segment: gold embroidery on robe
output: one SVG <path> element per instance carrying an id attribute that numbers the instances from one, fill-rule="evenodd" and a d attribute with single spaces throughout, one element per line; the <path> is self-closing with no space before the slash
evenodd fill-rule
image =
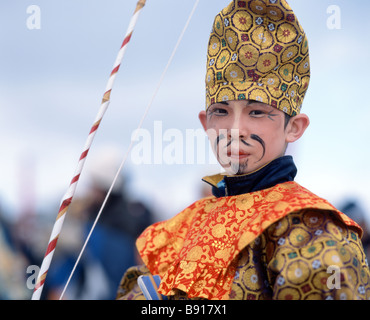
<path id="1" fill-rule="evenodd" d="M 158 223 L 146 229 L 137 242 L 137 246 L 144 262 L 152 274 L 160 274 L 162 281 L 159 289 L 160 293 L 175 298 L 184 293 L 187 298 L 226 299 L 294 298 L 302 298 L 302 292 L 312 292 L 312 298 L 319 293 L 316 285 L 326 277 L 322 274 L 313 278 L 312 273 L 305 281 L 297 280 L 296 287 L 292 286 L 295 280 L 290 274 L 307 272 L 320 262 L 307 261 L 313 249 L 311 243 L 313 238 L 312 233 L 319 232 L 320 223 L 326 219 L 322 212 L 331 213 L 345 226 L 361 233 L 361 229 L 350 219 L 338 211 L 326 201 L 316 196 L 294 182 L 287 182 L 265 190 L 242 195 L 219 198 L 210 197 L 196 202 L 170 220 Z M 265 273 L 264 277 L 254 273 L 258 265 L 253 264 L 246 266 L 242 264 L 251 256 L 249 252 L 258 241 L 266 242 L 266 247 L 262 250 L 264 258 L 263 264 L 269 265 L 259 268 Z M 291 265 L 280 270 L 279 266 L 290 257 L 293 259 L 295 254 L 305 260 L 292 260 Z M 301 228 L 291 222 L 296 212 L 300 218 Z M 327 243 L 314 244 L 315 250 L 319 250 L 320 246 L 330 246 L 332 239 Z M 261 287 L 260 283 L 261 279 L 275 287 Z M 292 253 L 285 253 L 281 248 L 287 248 L 288 242 Z M 363 287 L 358 286 L 357 290 L 367 290 L 368 285 L 363 282 Z M 243 286 L 237 281 L 242 272 L 243 276 L 239 279 L 246 279 Z M 364 268 L 362 273 L 368 281 L 368 269 Z M 327 228 L 339 231 L 334 225 L 328 223 Z M 303 288 L 299 284 L 308 282 L 312 284 Z M 290 284 L 284 292 L 283 283 Z M 326 233 L 332 235 L 334 231 L 325 230 Z M 280 274 L 281 270 L 288 273 L 286 275 Z M 330 254 L 324 257 L 330 260 Z M 290 230 L 289 235 L 284 233 Z M 365 264 L 361 260 L 361 266 Z M 309 222 L 311 227 L 307 228 Z M 324 237 L 317 235 L 320 239 Z"/>

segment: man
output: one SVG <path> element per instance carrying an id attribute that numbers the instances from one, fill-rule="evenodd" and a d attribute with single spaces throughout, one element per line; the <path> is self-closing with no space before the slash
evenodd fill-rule
<path id="1" fill-rule="evenodd" d="M 362 231 L 358 225 L 323 199 L 293 181 L 297 170 L 291 156 L 284 156 L 287 144 L 299 139 L 309 125 L 309 118 L 300 112 L 310 77 L 308 46 L 305 34 L 296 17 L 285 0 L 243 1 L 234 0 L 216 16 L 209 41 L 206 82 L 206 110 L 200 112 L 199 118 L 219 162 L 226 172 L 203 179 L 213 187 L 213 196 L 199 200 L 174 217 L 147 228 L 137 241 L 137 246 L 145 266 L 130 269 L 123 278 L 118 293 L 119 299 L 142 299 L 143 295 L 135 281 L 140 274 L 153 274 L 162 277 L 158 292 L 171 299 L 366 299 L 370 297 L 369 270 L 360 239 Z"/>

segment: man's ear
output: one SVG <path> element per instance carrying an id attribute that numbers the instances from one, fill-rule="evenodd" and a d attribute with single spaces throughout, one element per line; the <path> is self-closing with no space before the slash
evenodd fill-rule
<path id="1" fill-rule="evenodd" d="M 198 117 L 205 131 L 207 131 L 207 115 L 206 111 L 202 110 L 199 114 Z"/>
<path id="2" fill-rule="evenodd" d="M 286 138 L 286 142 L 290 143 L 295 141 L 299 139 L 303 134 L 309 125 L 310 124 L 309 117 L 305 114 L 300 114 L 291 118 L 287 126 L 286 130 L 287 134 Z"/>

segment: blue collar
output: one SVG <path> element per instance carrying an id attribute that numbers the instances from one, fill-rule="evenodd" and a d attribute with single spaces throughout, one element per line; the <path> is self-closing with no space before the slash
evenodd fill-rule
<path id="1" fill-rule="evenodd" d="M 291 181 L 293 181 L 297 173 L 297 169 L 291 156 L 284 156 L 271 161 L 271 162 L 255 172 L 243 175 L 233 176 L 223 176 L 223 179 L 217 182 L 213 177 L 203 178 L 204 181 L 212 185 L 212 192 L 214 196 L 218 197 L 231 196 L 248 193 L 261 190 L 272 187 L 280 183 Z"/>

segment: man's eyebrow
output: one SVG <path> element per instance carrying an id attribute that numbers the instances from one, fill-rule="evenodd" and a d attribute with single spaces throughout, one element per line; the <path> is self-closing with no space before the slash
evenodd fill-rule
<path id="1" fill-rule="evenodd" d="M 214 106 L 221 104 L 222 105 L 229 105 L 228 101 L 221 101 L 216 103 L 215 103 L 210 106 L 207 110 L 208 113 Z"/>

